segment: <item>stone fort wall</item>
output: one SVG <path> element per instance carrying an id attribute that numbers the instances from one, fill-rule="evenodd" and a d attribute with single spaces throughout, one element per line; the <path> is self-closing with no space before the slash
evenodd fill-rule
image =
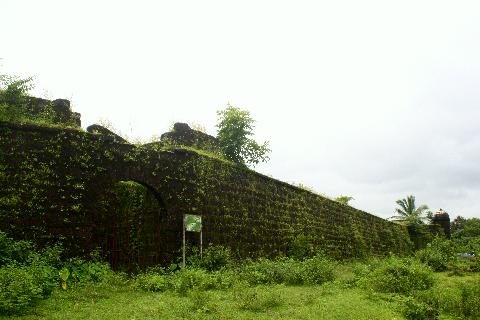
<path id="1" fill-rule="evenodd" d="M 343 258 L 361 256 L 368 254 L 381 255 L 391 252 L 401 254 L 412 250 L 407 230 L 403 227 L 352 207 L 341 204 L 310 192 L 260 174 L 238 165 L 181 146 L 167 147 L 161 143 L 135 146 L 96 131 L 91 133 L 73 129 L 41 127 L 0 122 L 0 229 L 17 238 L 35 239 L 38 243 L 50 243 L 61 239 L 71 255 L 85 254 L 97 246 L 115 250 L 123 250 L 108 245 L 118 234 L 118 222 L 115 213 L 104 212 L 98 208 L 102 195 L 119 181 L 134 181 L 149 187 L 162 207 L 144 222 L 144 232 L 148 233 L 138 264 L 165 263 L 177 255 L 182 242 L 182 214 L 200 214 L 203 218 L 205 244 L 222 244 L 230 247 L 241 256 L 275 256 L 285 254 L 297 235 L 306 235 L 315 244 L 334 257 Z M 196 235 L 189 235 L 191 241 L 196 242 Z"/>

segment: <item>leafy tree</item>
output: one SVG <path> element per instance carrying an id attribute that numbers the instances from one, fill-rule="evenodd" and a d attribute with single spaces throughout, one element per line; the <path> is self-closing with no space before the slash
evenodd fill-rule
<path id="1" fill-rule="evenodd" d="M 19 123 L 31 123 L 49 125 L 55 123 L 54 118 L 54 111 L 51 104 L 46 104 L 40 112 L 31 112 L 34 110 L 31 107 L 29 93 L 34 87 L 32 78 L 20 79 L 20 78 L 4 75 L 0 75 L 0 121 L 14 122 Z"/>
<path id="2" fill-rule="evenodd" d="M 412 226 L 416 225 L 423 224 L 423 220 L 427 219 L 425 218 L 425 211 L 429 209 L 427 205 L 421 205 L 417 208 L 415 202 L 415 198 L 412 194 L 405 199 L 400 199 L 396 201 L 398 208 L 395 209 L 396 215 L 391 218 L 392 220 L 400 222 L 407 225 Z"/>
<path id="3" fill-rule="evenodd" d="M 452 234 L 453 234 L 458 231 L 462 229 L 465 224 L 465 223 L 467 220 L 467 219 L 459 215 L 451 222 L 451 230 Z"/>
<path id="4" fill-rule="evenodd" d="M 425 214 L 426 220 L 428 220 L 428 223 L 432 224 L 433 222 L 434 216 L 435 216 L 433 212 L 430 210 L 426 211 Z"/>
<path id="5" fill-rule="evenodd" d="M 28 92 L 32 89 L 31 78 L 27 79 L 18 79 L 4 75 L 0 75 L 0 121 L 22 122 L 26 117 L 26 107 L 28 96 Z"/>
<path id="6" fill-rule="evenodd" d="M 32 78 L 23 79 L 19 79 L 5 75 L 0 75 L 0 105 L 8 105 L 12 106 L 21 107 L 27 102 L 28 92 L 34 87 L 32 82 Z"/>
<path id="7" fill-rule="evenodd" d="M 466 219 L 460 216 L 453 221 L 452 226 L 455 225 L 455 228 L 452 228 L 452 237 L 458 239 L 469 239 L 473 238 L 480 237 L 480 218 L 472 218 Z"/>
<path id="8" fill-rule="evenodd" d="M 354 198 L 350 196 L 340 196 L 334 199 L 334 201 L 335 201 L 342 204 L 347 205 L 349 205 L 349 202 L 352 200 L 354 200 Z"/>
<path id="9" fill-rule="evenodd" d="M 217 137 L 223 152 L 226 158 L 240 164 L 250 164 L 255 165 L 261 162 L 265 162 L 269 160 L 267 154 L 271 151 L 268 147 L 268 142 L 259 144 L 249 137 L 253 135 L 254 123 L 254 119 L 250 117 L 250 112 L 228 105 L 226 109 L 217 112 L 218 118 L 218 124 L 216 125 L 218 129 Z"/>

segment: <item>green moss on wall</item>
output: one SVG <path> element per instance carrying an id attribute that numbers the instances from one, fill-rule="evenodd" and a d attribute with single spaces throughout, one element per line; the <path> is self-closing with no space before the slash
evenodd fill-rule
<path id="1" fill-rule="evenodd" d="M 46 243 L 61 238 L 76 255 L 105 243 L 105 214 L 98 204 L 102 196 L 119 181 L 135 181 L 144 184 L 160 200 L 164 208 L 158 221 L 162 235 L 162 249 L 172 258 L 181 244 L 182 215 L 187 213 L 202 214 L 204 223 L 204 242 L 227 245 L 243 256 L 273 256 L 286 254 L 294 239 L 302 233 L 333 257 L 343 258 L 385 254 L 390 252 L 402 254 L 412 249 L 407 230 L 403 227 L 351 207 L 343 205 L 307 191 L 265 176 L 226 161 L 198 153 L 191 149 L 166 149 L 154 144 L 143 146 L 115 143 L 98 135 L 72 130 L 0 123 L 0 179 L 2 186 L 0 193 L 0 228 L 19 238 L 32 238 Z"/>

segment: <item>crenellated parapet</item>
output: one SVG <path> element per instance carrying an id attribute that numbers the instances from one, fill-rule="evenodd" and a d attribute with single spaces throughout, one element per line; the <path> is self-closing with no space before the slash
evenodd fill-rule
<path id="1" fill-rule="evenodd" d="M 46 112 L 53 112 L 53 123 L 79 127 L 81 126 L 81 115 L 78 113 L 72 111 L 69 100 L 64 99 L 48 100 L 40 98 L 34 97 L 28 97 L 28 101 L 27 104 L 29 113 L 33 115 L 39 115 Z"/>

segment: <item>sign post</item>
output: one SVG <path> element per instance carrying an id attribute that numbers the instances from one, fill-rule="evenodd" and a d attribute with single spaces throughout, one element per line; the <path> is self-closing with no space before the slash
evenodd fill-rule
<path id="1" fill-rule="evenodd" d="M 203 245 L 202 222 L 202 218 L 200 215 L 196 215 L 184 214 L 183 221 L 183 248 L 182 263 L 182 267 L 185 268 L 185 261 L 186 241 L 185 239 L 186 235 L 186 231 L 191 232 L 199 232 L 200 234 L 200 254 L 202 258 L 203 252 Z"/>

